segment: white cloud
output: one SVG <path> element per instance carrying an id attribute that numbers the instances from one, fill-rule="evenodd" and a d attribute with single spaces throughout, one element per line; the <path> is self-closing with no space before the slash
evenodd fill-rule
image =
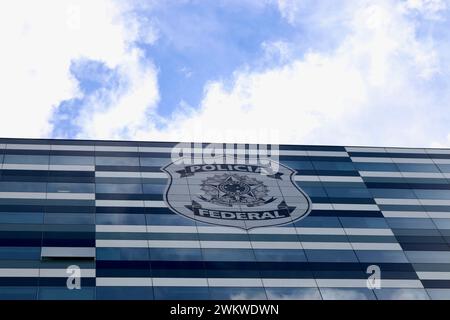
<path id="1" fill-rule="evenodd" d="M 168 121 L 165 129 L 157 130 L 153 127 L 138 132 L 137 136 L 142 139 L 196 140 L 207 141 L 260 141 L 271 137 L 261 137 L 260 132 L 276 133 L 276 140 L 286 143 L 302 143 L 378 145 L 428 146 L 444 135 L 446 122 L 437 118 L 429 109 L 436 113 L 449 108 L 448 102 L 442 103 L 442 92 L 428 89 L 428 82 L 442 73 L 440 65 L 441 52 L 437 51 L 432 39 L 418 39 L 415 21 L 408 17 L 409 9 L 405 4 L 391 1 L 364 2 L 345 8 L 340 18 L 349 30 L 336 49 L 329 53 L 311 50 L 304 57 L 292 60 L 283 66 L 261 71 L 246 69 L 235 72 L 231 84 L 224 82 L 209 83 L 205 88 L 205 95 L 199 110 L 181 111 Z"/>
<path id="2" fill-rule="evenodd" d="M 231 79 L 207 83 L 204 88 L 204 97 L 198 109 L 183 104 L 170 118 L 159 117 L 155 108 L 159 98 L 155 67 L 135 45 L 135 39 L 151 45 L 159 36 L 149 20 L 134 14 L 130 3 L 103 0 L 91 1 L 48 0 L 40 3 L 20 1 L 0 7 L 1 37 L 4 41 L 2 52 L 0 83 L 3 89 L 0 95 L 0 136 L 45 137 L 51 132 L 50 116 L 61 101 L 83 95 L 69 71 L 70 62 L 83 58 L 101 61 L 118 72 L 121 84 L 118 88 L 99 91 L 85 98 L 80 114 L 73 122 L 80 127 L 79 138 L 110 138 L 156 140 L 260 142 L 426 146 L 430 145 L 449 146 L 448 114 L 449 107 L 447 39 L 435 39 L 431 36 L 419 37 L 416 17 L 433 21 L 447 19 L 443 13 L 449 3 L 443 0 L 375 1 L 347 2 L 339 12 L 331 12 L 327 6 L 313 7 L 319 12 L 307 12 L 304 1 L 279 0 L 278 6 L 282 15 L 295 26 L 300 18 L 309 21 L 301 27 L 322 28 L 318 35 L 336 37 L 337 45 L 327 52 L 319 44 L 330 39 L 318 38 L 315 42 L 300 46 L 310 48 L 302 57 L 294 56 L 298 44 L 282 39 L 261 44 L 265 52 L 260 60 L 277 59 L 276 67 L 236 70 Z M 437 78 L 443 79 L 436 88 L 432 82 Z M 332 18 L 332 23 L 323 22 L 326 16 Z"/>
<path id="3" fill-rule="evenodd" d="M 32 1 L 23 1 L 5 2 L 0 3 L 0 39 L 2 39 L 2 53 L 0 63 L 0 84 L 2 89 L 0 95 L 0 136 L 27 137 L 44 137 L 49 135 L 51 130 L 50 119 L 52 113 L 61 101 L 82 95 L 77 82 L 70 73 L 71 62 L 80 58 L 101 61 L 111 68 L 119 68 L 129 77 L 136 77 L 140 81 L 147 81 L 149 89 L 154 91 L 155 83 L 151 76 L 144 77 L 140 74 L 136 74 L 139 64 L 136 51 L 132 44 L 137 37 L 145 35 L 148 41 L 153 40 L 145 30 L 122 17 L 124 9 L 114 2 L 103 0 L 90 1 L 86 0 L 54 0 Z"/>

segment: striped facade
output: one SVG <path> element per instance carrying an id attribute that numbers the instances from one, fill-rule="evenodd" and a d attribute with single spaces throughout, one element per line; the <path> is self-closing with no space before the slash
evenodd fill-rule
<path id="1" fill-rule="evenodd" d="M 312 200 L 312 212 L 305 218 L 288 225 L 247 230 L 199 223 L 169 211 L 163 199 L 168 176 L 160 169 L 169 163 L 174 143 L 101 141 L 0 139 L 0 299 L 450 299 L 450 149 L 423 149 L 280 145 L 279 162 L 298 171 L 294 181 Z M 75 265 L 81 268 L 81 289 L 68 290 L 66 268 Z M 381 289 L 367 289 L 368 266 L 377 265 L 381 271 Z"/>

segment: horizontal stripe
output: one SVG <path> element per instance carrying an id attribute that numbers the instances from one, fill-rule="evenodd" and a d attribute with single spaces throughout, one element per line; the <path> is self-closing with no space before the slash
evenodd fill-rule
<path id="1" fill-rule="evenodd" d="M 450 280 L 450 272 L 436 272 L 422 271 L 418 271 L 417 274 L 420 280 Z"/>
<path id="2" fill-rule="evenodd" d="M 152 286 L 153 282 L 152 283 L 152 278 L 133 278 L 129 277 L 125 278 L 113 278 L 101 277 L 97 277 L 96 280 L 96 286 L 101 286 L 105 287 L 109 286 L 128 287 L 126 286 L 137 287 L 141 287 Z"/>
<path id="3" fill-rule="evenodd" d="M 367 288 L 367 279 L 296 279 L 251 278 L 159 278 L 155 277 L 131 278 L 124 278 L 96 277 L 96 286 L 138 286 L 173 287 L 267 287 L 300 287 L 345 288 Z M 422 284 L 419 280 L 389 279 L 380 279 L 381 288 L 423 288 Z"/>
<path id="4" fill-rule="evenodd" d="M 363 288 L 367 288 L 367 279 L 316 279 L 318 287 L 331 287 L 354 288 L 352 287 L 359 288 L 357 287 Z M 418 280 L 408 280 L 386 279 L 380 279 L 380 284 L 381 288 L 423 288 L 422 283 Z"/>

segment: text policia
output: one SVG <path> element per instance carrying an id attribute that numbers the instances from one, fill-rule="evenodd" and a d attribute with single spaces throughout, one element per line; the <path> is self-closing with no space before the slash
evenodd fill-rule
<path id="1" fill-rule="evenodd" d="M 213 143 L 209 144 L 195 143 L 180 143 L 172 148 L 171 155 L 172 162 L 179 161 L 186 165 L 240 165 L 245 164 L 252 165 L 256 165 L 268 168 L 272 174 L 278 172 L 279 168 L 278 164 L 279 158 L 279 146 L 275 144 L 227 144 Z"/>

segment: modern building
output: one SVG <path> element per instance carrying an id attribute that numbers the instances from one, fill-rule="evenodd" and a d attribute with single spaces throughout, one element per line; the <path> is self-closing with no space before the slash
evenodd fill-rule
<path id="1" fill-rule="evenodd" d="M 235 144 L 235 162 L 210 162 L 221 153 L 212 154 L 208 161 L 197 162 L 199 157 L 173 159 L 175 143 L 66 140 L 0 139 L 0 299 L 450 299 L 450 149 L 420 149 L 281 145 L 265 165 L 240 159 L 239 154 L 251 154 L 252 146 Z M 200 145 L 193 153 L 201 155 L 206 145 Z"/>

